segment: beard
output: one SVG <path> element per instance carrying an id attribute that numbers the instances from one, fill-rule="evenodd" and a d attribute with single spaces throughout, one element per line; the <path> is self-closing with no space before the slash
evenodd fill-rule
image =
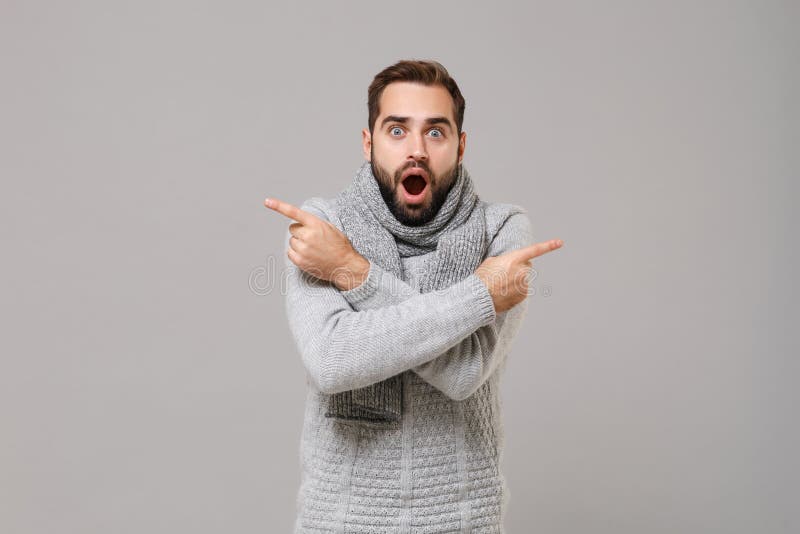
<path id="1" fill-rule="evenodd" d="M 455 182 L 459 171 L 457 159 L 451 168 L 439 176 L 435 175 L 425 162 L 415 162 L 409 165 L 405 165 L 395 171 L 394 177 L 377 162 L 374 156 L 374 150 L 371 150 L 371 166 L 382 196 L 389 210 L 398 221 L 407 226 L 422 226 L 434 218 L 444 203 L 450 190 Z M 418 207 L 411 208 L 398 198 L 400 194 L 397 189 L 401 186 L 402 173 L 408 168 L 415 166 L 423 169 L 427 172 L 430 182 L 427 186 L 431 188 L 431 199 L 428 204 Z"/>

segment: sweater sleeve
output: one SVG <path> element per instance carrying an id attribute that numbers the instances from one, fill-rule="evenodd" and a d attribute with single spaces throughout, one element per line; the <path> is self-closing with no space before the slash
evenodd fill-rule
<path id="1" fill-rule="evenodd" d="M 330 394 L 360 388 L 429 362 L 449 350 L 476 330 L 495 321 L 496 316 L 492 300 L 484 283 L 474 274 L 445 289 L 422 294 L 411 295 L 405 300 L 381 307 L 356 310 L 333 284 L 319 279 L 298 268 L 286 257 L 286 309 L 290 329 L 299 350 L 306 372 L 312 383 L 319 391 Z M 290 234 L 287 230 L 284 244 L 287 251 Z"/>
<path id="2" fill-rule="evenodd" d="M 416 366 L 411 369 L 427 382 L 454 400 L 462 400 L 473 394 L 492 374 L 505 359 L 510 350 L 512 342 L 518 332 L 528 307 L 526 299 L 509 310 L 496 314 L 495 321 L 477 328 L 455 345 L 436 358 Z M 420 294 L 417 290 L 391 273 L 371 262 L 368 277 L 359 287 L 341 293 L 356 310 L 374 309 L 397 304 Z M 500 229 L 490 245 L 487 256 L 496 256 L 532 243 L 530 220 L 525 213 L 510 216 Z"/>
<path id="3" fill-rule="evenodd" d="M 495 320 L 472 330 L 454 345 L 435 358 L 411 368 L 421 378 L 455 400 L 463 400 L 475 392 L 505 359 L 527 311 L 528 303 L 527 298 L 511 309 L 495 315 Z M 360 286 L 340 293 L 355 311 L 373 310 L 399 304 L 419 295 L 419 290 L 370 261 L 370 269 L 367 278 Z M 510 216 L 499 229 L 489 246 L 486 256 L 495 256 L 533 243 L 530 220 L 525 213 Z M 325 220 L 330 219 L 318 202 L 308 202 L 302 208 Z M 485 292 L 490 302 L 491 298 L 484 284 L 476 289 Z"/>

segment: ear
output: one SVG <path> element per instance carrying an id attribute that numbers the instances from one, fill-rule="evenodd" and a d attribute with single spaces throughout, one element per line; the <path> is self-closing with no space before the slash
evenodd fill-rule
<path id="1" fill-rule="evenodd" d="M 459 165 L 462 162 L 464 155 L 466 143 L 466 132 L 462 131 L 460 135 L 458 151 L 458 161 Z"/>
<path id="2" fill-rule="evenodd" d="M 362 145 L 364 157 L 366 161 L 371 161 L 371 149 L 372 145 L 371 140 L 371 135 L 368 129 L 364 128 L 362 131 Z"/>

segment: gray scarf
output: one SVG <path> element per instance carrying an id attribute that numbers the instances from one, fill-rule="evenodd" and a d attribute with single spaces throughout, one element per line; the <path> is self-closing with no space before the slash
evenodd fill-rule
<path id="1" fill-rule="evenodd" d="M 464 165 L 459 165 L 457 177 L 442 206 L 433 219 L 424 225 L 413 227 L 404 225 L 395 218 L 384 201 L 369 162 L 365 162 L 358 171 L 353 181 L 337 198 L 337 212 L 344 232 L 358 253 L 402 279 L 402 267 L 400 258 L 435 251 L 420 281 L 420 289 L 422 293 L 445 288 L 472 274 L 483 260 L 488 248 L 484 208 L 473 188 L 473 183 Z M 360 389 L 331 394 L 326 416 L 340 419 L 375 422 L 391 422 L 400 420 L 402 403 L 402 373 Z"/>

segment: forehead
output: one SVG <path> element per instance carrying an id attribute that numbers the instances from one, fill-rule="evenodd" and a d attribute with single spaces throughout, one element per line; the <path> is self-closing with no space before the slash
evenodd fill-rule
<path id="1" fill-rule="evenodd" d="M 440 85 L 429 86 L 410 82 L 395 82 L 388 85 L 381 95 L 379 107 L 379 119 L 388 115 L 407 116 L 413 119 L 424 119 L 428 117 L 444 116 L 448 117 L 455 123 L 453 100 L 447 89 Z"/>

